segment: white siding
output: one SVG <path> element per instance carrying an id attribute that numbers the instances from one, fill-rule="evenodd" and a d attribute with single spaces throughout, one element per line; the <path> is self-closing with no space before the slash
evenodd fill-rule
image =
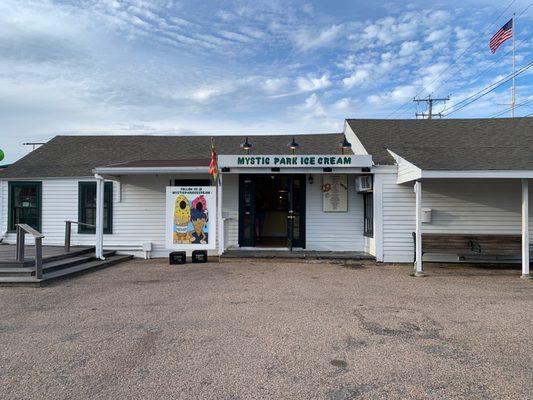
<path id="1" fill-rule="evenodd" d="M 520 234 L 520 206 L 521 202 L 520 193 L 520 180 L 435 180 L 422 182 L 422 207 L 432 209 L 432 223 L 423 223 L 421 231 L 431 233 L 475 233 L 498 234 Z M 387 177 L 384 181 L 383 191 L 384 257 L 386 262 L 413 262 L 413 246 L 411 233 L 415 226 L 415 204 L 412 184 L 398 185 L 394 183 L 392 177 Z M 530 231 L 533 232 L 533 217 L 530 215 Z"/>
<path id="2" fill-rule="evenodd" d="M 396 184 L 396 174 L 384 174 L 382 180 L 382 202 L 383 206 L 382 210 L 383 224 L 383 252 L 384 262 L 413 262 L 413 249 L 411 232 L 415 229 L 415 200 L 412 186 L 400 185 Z"/>
<path id="3" fill-rule="evenodd" d="M 323 212 L 321 185 L 322 180 L 320 175 L 315 175 L 315 181 L 312 185 L 306 184 L 306 248 L 310 250 L 358 251 L 364 251 L 363 220 L 363 202 L 362 195 L 356 193 L 355 186 L 355 175 L 348 175 L 348 212 L 333 213 L 329 212 Z"/>
<path id="4" fill-rule="evenodd" d="M 45 237 L 42 243 L 52 245 L 59 245 L 64 243 L 65 225 L 65 220 L 77 220 L 78 216 L 78 179 L 55 179 L 51 180 L 42 180 L 42 214 L 41 229 Z M 3 193 L 3 202 L 5 205 L 2 215 L 2 225 L 7 227 L 8 219 L 8 182 L 2 182 L 5 186 Z M 6 242 L 15 244 L 16 236 L 14 232 L 7 233 Z M 32 238 L 27 236 L 28 243 L 32 243 Z M 89 235 L 92 239 L 92 244 L 94 244 L 94 235 Z M 91 179 L 85 179 L 86 182 Z"/>
<path id="5" fill-rule="evenodd" d="M 225 219 L 225 248 L 238 246 L 238 230 L 239 208 L 239 176 L 236 174 L 225 174 L 223 177 L 223 199 L 222 203 L 223 205 L 222 214 Z"/>
<path id="6" fill-rule="evenodd" d="M 153 246 L 153 256 L 161 256 L 168 253 L 165 249 L 165 189 L 171 181 L 171 176 L 123 176 L 120 184 L 113 182 L 113 234 L 104 234 L 104 248 L 111 248 L 115 246 L 119 248 L 138 247 L 145 242 L 151 242 Z M 49 245 L 60 245 L 64 244 L 65 223 L 67 219 L 78 220 L 78 181 L 92 181 L 89 177 L 88 179 L 50 179 L 42 180 L 42 232 L 45 236 L 43 243 Z M 95 234 L 77 234 L 77 228 L 73 225 L 72 238 L 72 245 L 95 245 Z M 179 179 L 198 178 L 208 178 L 208 176 L 180 175 Z M 6 242 L 15 243 L 15 233 L 9 233 Z M 2 223 L 7 225 L 7 210 L 4 206 Z M 4 190 L 4 204 L 7 204 L 7 190 Z M 121 186 L 121 197 L 119 192 Z"/>

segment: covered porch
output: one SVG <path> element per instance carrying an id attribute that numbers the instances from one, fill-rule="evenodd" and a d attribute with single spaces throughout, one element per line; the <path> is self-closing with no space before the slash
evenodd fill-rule
<path id="1" fill-rule="evenodd" d="M 447 174 L 424 174 L 418 179 L 403 184 L 412 184 L 415 198 L 414 210 L 415 216 L 415 228 L 413 233 L 415 276 L 425 276 L 424 262 L 443 262 L 501 264 L 521 264 L 521 278 L 530 279 L 530 265 L 533 248 L 530 242 L 531 232 L 531 225 L 529 209 L 530 186 L 528 178 L 496 179 L 492 176 L 473 175 L 467 176 Z"/>

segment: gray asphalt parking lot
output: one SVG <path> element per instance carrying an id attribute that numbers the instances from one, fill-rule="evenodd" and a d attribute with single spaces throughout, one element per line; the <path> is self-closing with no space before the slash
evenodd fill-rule
<path id="1" fill-rule="evenodd" d="M 2 399 L 121 399 L 400 399 L 411 398 L 526 399 L 533 394 L 533 282 L 519 279 L 519 270 L 486 269 L 451 266 L 431 266 L 428 278 L 410 278 L 410 265 L 334 264 L 317 262 L 237 261 L 169 267 L 163 260 L 138 260 L 61 281 L 42 288 L 0 287 L 0 391 Z"/>

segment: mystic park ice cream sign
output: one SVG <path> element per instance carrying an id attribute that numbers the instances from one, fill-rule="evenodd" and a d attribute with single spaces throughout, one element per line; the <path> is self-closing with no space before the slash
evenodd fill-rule
<path id="1" fill-rule="evenodd" d="M 372 164 L 371 156 L 367 155 L 241 155 L 219 155 L 219 167 L 245 168 L 256 167 L 264 167 L 268 168 L 277 167 L 316 167 L 320 168 L 325 167 L 370 167 Z"/>

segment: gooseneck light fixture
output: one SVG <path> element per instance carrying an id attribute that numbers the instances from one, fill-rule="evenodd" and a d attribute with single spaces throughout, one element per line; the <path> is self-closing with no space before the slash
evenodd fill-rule
<path id="1" fill-rule="evenodd" d="M 291 149 L 293 155 L 295 154 L 295 150 L 299 147 L 299 144 L 295 141 L 295 137 L 293 135 L 292 140 L 292 141 L 287 144 L 288 148 Z"/>
<path id="2" fill-rule="evenodd" d="M 244 149 L 248 155 L 249 153 L 250 155 L 250 150 L 253 146 L 249 141 L 248 137 L 246 137 L 245 141 L 240 145 L 242 149 Z"/>
<path id="3" fill-rule="evenodd" d="M 350 150 L 352 146 L 350 142 L 347 141 L 346 136 L 345 137 L 344 135 L 343 140 L 339 145 L 341 148 L 341 152 L 343 155 L 346 150 Z"/>

